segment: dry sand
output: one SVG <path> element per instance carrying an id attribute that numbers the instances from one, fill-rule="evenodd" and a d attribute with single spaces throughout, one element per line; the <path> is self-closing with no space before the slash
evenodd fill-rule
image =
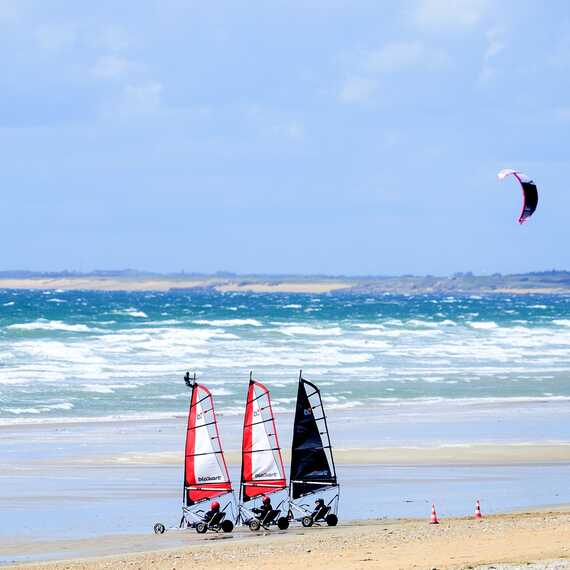
<path id="1" fill-rule="evenodd" d="M 191 289 L 210 288 L 219 292 L 296 293 L 319 294 L 352 287 L 353 283 L 346 281 L 297 281 L 277 280 L 265 281 L 261 280 L 252 282 L 205 277 L 201 278 L 148 278 L 142 277 L 136 278 L 73 277 L 51 279 L 43 278 L 0 279 L 0 289 L 31 289 L 115 291 L 167 291 L 173 289 Z"/>
<path id="2" fill-rule="evenodd" d="M 479 567 L 509 569 L 526 566 L 526 562 L 545 561 L 535 566 L 536 570 L 547 568 L 565 568 L 570 554 L 570 509 L 557 509 L 546 511 L 492 516 L 479 521 L 471 519 L 449 519 L 432 526 L 425 520 L 374 521 L 342 525 L 336 528 L 318 527 L 307 529 L 296 527 L 284 532 L 273 532 L 262 535 L 241 529 L 230 538 L 226 535 L 199 536 L 192 531 L 147 537 L 110 537 L 97 540 L 99 554 L 112 552 L 115 543 L 115 552 L 132 549 L 130 554 L 52 562 L 35 565 L 26 564 L 25 567 L 58 570 L 92 570 L 128 568 L 162 570 L 207 568 L 211 570 L 220 568 L 247 569 L 257 568 L 286 569 L 300 568 L 409 570 L 414 569 L 465 569 Z M 82 552 L 81 541 L 59 544 L 59 553 Z M 173 549 L 171 539 L 185 542 Z M 35 552 L 32 543 L 29 552 Z"/>
<path id="3" fill-rule="evenodd" d="M 313 278 L 276 277 L 272 278 L 257 277 L 227 278 L 211 276 L 199 277 L 195 276 L 181 277 L 158 276 L 120 277 L 75 276 L 77 277 L 40 278 L 0 278 L 0 289 L 81 290 L 106 291 L 167 291 L 173 289 L 201 289 L 206 288 L 221 292 L 288 293 L 322 294 L 340 290 L 346 290 L 365 285 L 370 285 L 370 281 L 363 281 L 356 278 Z M 462 293 L 503 293 L 516 295 L 539 294 L 567 294 L 570 290 L 562 286 L 554 286 L 546 284 L 535 287 L 501 287 L 489 288 L 484 285 L 463 290 L 437 286 L 433 287 L 420 284 L 407 283 L 404 277 L 402 281 L 383 280 L 373 281 L 374 293 Z"/>

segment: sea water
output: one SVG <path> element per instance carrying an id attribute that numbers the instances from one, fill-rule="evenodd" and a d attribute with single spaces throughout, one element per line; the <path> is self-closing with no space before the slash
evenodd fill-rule
<path id="1" fill-rule="evenodd" d="M 570 296 L 452 295 L 305 295 L 193 292 L 0 291 L 0 511 L 8 523 L 0 526 L 0 543 L 15 537 L 82 537 L 121 532 L 150 532 L 157 519 L 171 525 L 178 519 L 188 391 L 182 378 L 187 369 L 213 390 L 224 448 L 239 450 L 245 397 L 250 370 L 270 388 L 283 448 L 289 449 L 299 369 L 321 388 L 334 448 L 465 446 L 481 444 L 570 443 Z M 569 464 L 437 465 L 369 465 L 339 464 L 342 519 L 429 515 L 432 500 L 443 516 L 472 514 L 475 498 L 481 498 L 485 512 L 570 502 L 566 483 L 570 472 Z M 165 451 L 175 458 L 166 462 L 152 457 Z M 236 480 L 239 467 L 235 463 L 229 467 Z"/>
<path id="2" fill-rule="evenodd" d="M 299 370 L 321 387 L 328 411 L 454 402 L 461 406 L 473 403 L 506 405 L 570 400 L 570 296 L 500 295 L 475 296 L 417 295 L 413 296 L 325 294 L 321 295 L 183 292 L 0 291 L 0 425 L 107 418 L 164 418 L 185 414 L 188 395 L 181 377 L 187 369 L 212 389 L 218 410 L 226 415 L 241 415 L 250 370 L 270 387 L 277 412 L 293 409 Z"/>

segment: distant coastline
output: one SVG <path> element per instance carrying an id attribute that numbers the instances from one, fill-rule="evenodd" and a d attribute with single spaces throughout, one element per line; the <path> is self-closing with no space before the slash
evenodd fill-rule
<path id="1" fill-rule="evenodd" d="M 570 271 L 552 271 L 505 275 L 500 274 L 486 275 L 475 275 L 471 273 L 458 273 L 451 276 L 418 276 L 412 275 L 392 276 L 269 275 L 241 275 L 224 272 L 213 274 L 163 274 L 125 270 L 121 271 L 95 271 L 90 273 L 60 272 L 6 271 L 0 272 L 0 289 L 41 289 L 116 291 L 165 291 L 178 290 L 224 292 L 283 293 L 318 294 L 336 292 L 346 294 L 477 294 L 503 293 L 508 294 L 570 294 Z"/>

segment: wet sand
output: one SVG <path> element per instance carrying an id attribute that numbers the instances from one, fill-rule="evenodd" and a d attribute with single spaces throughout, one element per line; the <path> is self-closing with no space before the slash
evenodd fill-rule
<path id="1" fill-rule="evenodd" d="M 511 465 L 524 465 L 570 463 L 570 444 L 563 443 L 553 444 L 473 444 L 441 446 L 354 449 L 335 449 L 335 464 L 340 465 Z M 76 461 L 82 463 L 157 465 L 180 465 L 183 457 L 182 452 L 152 452 L 146 453 L 135 452 L 112 456 L 85 457 Z M 239 466 L 241 461 L 241 453 L 236 450 L 230 450 L 225 453 L 228 464 Z M 288 463 L 290 458 L 290 450 L 283 450 L 284 461 Z"/>
<path id="2" fill-rule="evenodd" d="M 59 570 L 93 570 L 129 568 L 168 570 L 190 568 L 273 568 L 277 569 L 306 568 L 360 569 L 371 568 L 386 570 L 429 569 L 447 570 L 472 568 L 487 564 L 510 564 L 502 568 L 512 568 L 531 562 L 561 560 L 556 566 L 541 564 L 537 568 L 564 568 L 563 562 L 570 557 L 570 508 L 490 516 L 479 521 L 472 519 L 444 519 L 437 525 L 431 525 L 425 520 L 386 520 L 352 523 L 333 528 L 323 527 L 306 529 L 296 527 L 284 532 L 255 534 L 241 528 L 229 538 L 225 535 L 199 536 L 192 531 L 176 532 L 162 536 L 144 536 L 103 537 L 95 541 L 58 541 L 52 545 L 54 556 L 66 560 L 39 564 L 22 563 L 19 567 Z M 35 545 L 30 541 L 28 553 L 39 547 L 45 549 L 45 545 Z M 7 554 L 11 551 L 4 543 L 0 548 Z"/>

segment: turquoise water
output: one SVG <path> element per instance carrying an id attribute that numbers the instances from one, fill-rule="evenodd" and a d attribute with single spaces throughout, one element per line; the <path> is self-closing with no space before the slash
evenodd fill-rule
<path id="1" fill-rule="evenodd" d="M 0 422 L 5 424 L 116 417 L 135 418 L 158 418 L 185 414 L 187 396 L 182 379 L 185 370 L 196 371 L 202 381 L 213 389 L 218 410 L 226 415 L 241 414 L 250 369 L 271 388 L 275 407 L 280 411 L 292 410 L 299 368 L 322 388 L 328 410 L 381 406 L 388 408 L 426 402 L 454 400 L 458 403 L 554 401 L 570 398 L 570 296 L 394 296 L 317 295 L 114 292 L 0 291 Z"/>

